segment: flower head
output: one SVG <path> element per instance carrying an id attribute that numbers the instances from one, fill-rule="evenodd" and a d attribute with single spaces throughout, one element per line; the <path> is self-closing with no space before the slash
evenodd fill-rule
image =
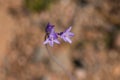
<path id="1" fill-rule="evenodd" d="M 68 29 L 63 32 L 59 33 L 60 37 L 66 42 L 72 43 L 71 39 L 70 38 L 74 36 L 74 33 L 70 32 L 72 27 L 70 26 Z"/>
<path id="2" fill-rule="evenodd" d="M 48 36 L 48 37 L 44 42 L 43 44 L 45 44 L 49 43 L 50 46 L 53 47 L 54 43 L 60 44 L 59 40 L 58 42 L 58 37 L 57 33 L 53 32 L 55 31 L 53 29 Z"/>
<path id="3" fill-rule="evenodd" d="M 48 23 L 45 30 L 46 31 L 47 39 L 45 36 L 46 39 L 43 44 L 49 44 L 52 48 L 54 44 L 55 43 L 60 44 L 60 42 L 58 41 L 58 37 L 59 35 L 61 39 L 62 38 L 65 42 L 72 43 L 71 39 L 70 38 L 74 36 L 74 33 L 70 32 L 72 28 L 71 26 L 63 32 L 57 33 L 54 31 L 54 25 L 52 25 L 49 23 Z"/>
<path id="4" fill-rule="evenodd" d="M 50 32 L 54 31 L 54 25 L 52 25 L 49 23 L 48 23 L 45 30 L 47 34 L 48 33 L 52 33 Z"/>

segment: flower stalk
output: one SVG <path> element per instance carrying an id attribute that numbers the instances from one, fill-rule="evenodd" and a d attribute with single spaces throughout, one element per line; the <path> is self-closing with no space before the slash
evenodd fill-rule
<path id="1" fill-rule="evenodd" d="M 62 67 L 61 68 L 66 74 L 70 79 L 71 80 L 76 80 L 74 76 L 62 65 L 63 64 L 59 62 L 56 58 L 56 57 L 53 56 L 48 48 L 47 43 L 45 46 L 47 50 L 47 52 L 51 59 L 58 65 L 60 66 L 58 67 Z"/>
<path id="2" fill-rule="evenodd" d="M 67 74 L 70 79 L 71 80 L 76 80 L 74 76 L 61 64 L 63 63 L 61 63 L 53 56 L 48 48 L 48 44 L 47 46 L 48 43 L 52 48 L 54 44 L 55 43 L 60 44 L 60 43 L 58 39 L 59 37 L 65 41 L 66 42 L 70 43 L 71 45 L 72 42 L 70 38 L 74 36 L 74 33 L 70 32 L 72 28 L 73 27 L 70 27 L 64 31 L 59 33 L 56 33 L 54 30 L 54 25 L 52 25 L 49 23 L 48 23 L 46 28 L 45 31 L 46 31 L 45 40 L 43 43 L 46 47 L 47 51 L 48 54 L 53 61 L 62 68 L 63 71 Z"/>

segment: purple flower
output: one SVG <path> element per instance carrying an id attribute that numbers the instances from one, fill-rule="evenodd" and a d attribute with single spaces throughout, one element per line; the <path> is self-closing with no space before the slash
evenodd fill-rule
<path id="1" fill-rule="evenodd" d="M 48 23 L 45 30 L 47 34 L 48 33 L 52 33 L 50 32 L 54 31 L 54 25 L 52 25 L 49 23 Z"/>
<path id="2" fill-rule="evenodd" d="M 53 29 L 48 36 L 48 37 L 44 42 L 43 44 L 48 44 L 48 42 L 50 46 L 53 47 L 54 43 L 60 44 L 60 42 L 58 40 L 58 36 L 54 31 Z"/>
<path id="3" fill-rule="evenodd" d="M 60 37 L 66 42 L 72 43 L 71 39 L 70 38 L 74 36 L 74 33 L 70 32 L 72 27 L 70 26 L 68 29 L 63 32 L 59 33 Z"/>
<path id="4" fill-rule="evenodd" d="M 54 44 L 55 43 L 60 44 L 60 42 L 58 41 L 58 37 L 59 35 L 61 39 L 62 38 L 65 42 L 73 43 L 72 42 L 70 38 L 74 36 L 74 33 L 70 32 L 72 27 L 71 26 L 63 32 L 57 33 L 54 31 L 54 25 L 52 25 L 49 23 L 48 23 L 45 30 L 46 32 L 47 39 L 45 36 L 46 39 L 43 44 L 49 44 L 52 48 Z"/>

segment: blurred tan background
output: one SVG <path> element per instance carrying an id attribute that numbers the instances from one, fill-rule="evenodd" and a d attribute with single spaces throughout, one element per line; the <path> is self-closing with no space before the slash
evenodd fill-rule
<path id="1" fill-rule="evenodd" d="M 120 80 L 120 0 L 0 0 L 0 80 L 69 80 L 69 78 L 61 68 L 51 59 L 47 53 L 45 46 L 43 44 L 45 33 L 45 28 L 48 22 L 54 25 L 57 32 L 63 31 L 70 26 L 73 26 L 72 31 L 75 35 L 72 39 L 73 44 L 66 43 L 62 40 L 60 45 L 56 45 L 50 49 L 52 53 L 64 67 L 68 70 L 75 76 L 77 80 Z"/>

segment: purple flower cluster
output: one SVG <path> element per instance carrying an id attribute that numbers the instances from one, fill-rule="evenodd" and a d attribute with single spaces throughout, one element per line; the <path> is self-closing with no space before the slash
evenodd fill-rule
<path id="1" fill-rule="evenodd" d="M 65 42 L 72 43 L 71 39 L 70 38 L 74 36 L 74 33 L 70 32 L 72 27 L 71 26 L 63 32 L 57 33 L 54 31 L 54 25 L 52 25 L 49 23 L 48 23 L 46 28 L 46 32 L 48 37 L 47 38 L 44 42 L 43 44 L 49 44 L 52 48 L 54 44 L 55 43 L 60 44 L 59 39 L 58 41 L 58 37 L 59 37 L 65 41 Z"/>

